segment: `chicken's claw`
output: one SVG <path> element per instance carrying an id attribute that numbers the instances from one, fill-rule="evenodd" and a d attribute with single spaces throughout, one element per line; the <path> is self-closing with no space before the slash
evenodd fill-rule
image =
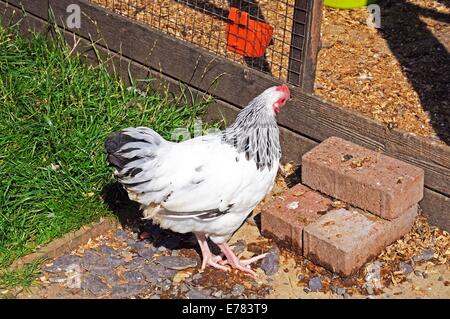
<path id="1" fill-rule="evenodd" d="M 252 270 L 250 266 L 250 264 L 259 260 L 263 258 L 268 254 L 263 254 L 259 255 L 246 260 L 241 260 L 237 257 L 229 246 L 225 243 L 226 244 L 222 244 L 218 245 L 227 259 L 227 263 L 232 267 L 250 274 L 255 277 L 258 277 L 257 273 Z"/>

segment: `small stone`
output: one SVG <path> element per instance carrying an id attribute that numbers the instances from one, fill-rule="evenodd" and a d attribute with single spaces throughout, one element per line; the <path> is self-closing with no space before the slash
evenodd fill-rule
<path id="1" fill-rule="evenodd" d="M 187 285 L 183 284 L 181 284 L 179 288 L 180 290 L 180 292 L 185 293 L 188 291 L 189 291 L 189 289 Z"/>
<path id="2" fill-rule="evenodd" d="M 168 269 L 161 265 L 159 264 L 152 263 L 148 264 L 145 264 L 140 271 L 140 272 L 144 274 L 147 281 L 154 284 L 160 281 L 160 282 L 164 279 L 168 279 L 172 280 L 176 273 L 176 271 L 171 269 Z"/>
<path id="3" fill-rule="evenodd" d="M 211 299 L 211 297 L 207 295 L 204 294 L 198 290 L 194 289 L 192 289 L 187 293 L 187 297 L 190 299 Z"/>
<path id="4" fill-rule="evenodd" d="M 235 285 L 234 285 L 232 289 L 231 294 L 236 297 L 242 295 L 245 289 L 245 287 L 243 285 L 237 284 Z"/>
<path id="5" fill-rule="evenodd" d="M 349 299 L 351 297 L 348 293 L 344 293 L 343 296 L 344 299 Z"/>
<path id="6" fill-rule="evenodd" d="M 109 256 L 106 260 L 112 268 L 115 268 L 119 266 L 124 264 L 125 262 L 125 260 L 119 257 Z"/>
<path id="7" fill-rule="evenodd" d="M 403 270 L 404 275 L 407 275 L 414 271 L 413 267 L 408 263 L 402 262 L 400 262 L 399 268 L 402 272 Z"/>
<path id="8" fill-rule="evenodd" d="M 155 262 L 162 265 L 167 268 L 175 270 L 183 270 L 188 268 L 192 268 L 197 266 L 197 262 L 195 259 L 191 258 L 176 256 L 161 256 L 157 258 L 156 257 Z"/>
<path id="9" fill-rule="evenodd" d="M 245 240 L 239 239 L 233 246 L 233 253 L 234 251 L 235 255 L 238 255 L 245 251 L 246 247 L 246 243 Z"/>
<path id="10" fill-rule="evenodd" d="M 44 266 L 43 270 L 51 273 L 62 272 L 67 270 L 75 266 L 76 265 L 80 265 L 81 261 L 81 258 L 77 256 L 73 255 L 64 255 L 56 259 L 51 263 Z"/>
<path id="11" fill-rule="evenodd" d="M 316 276 L 316 277 L 311 278 L 309 281 L 308 286 L 311 291 L 314 292 L 320 291 L 323 287 L 323 285 L 319 277 Z"/>
<path id="12" fill-rule="evenodd" d="M 86 251 L 85 251 L 81 261 L 81 265 L 87 270 L 91 270 L 90 269 L 103 267 L 107 268 L 109 265 L 108 261 L 109 257 L 107 258 L 103 255 L 99 255 L 99 254 L 92 250 L 88 250 Z"/>
<path id="13" fill-rule="evenodd" d="M 160 299 L 160 296 L 156 294 L 154 295 L 153 295 L 148 299 Z"/>
<path id="14" fill-rule="evenodd" d="M 146 285 L 138 284 L 125 284 L 123 285 L 119 285 L 113 286 L 112 291 L 112 296 L 115 297 L 125 297 L 129 298 L 130 296 L 138 294 L 144 291 L 147 287 Z"/>
<path id="15" fill-rule="evenodd" d="M 67 279 L 64 275 L 64 277 L 58 276 L 52 276 L 48 278 L 48 281 L 52 283 L 63 283 L 67 281 Z"/>
<path id="16" fill-rule="evenodd" d="M 212 294 L 212 290 L 210 289 L 206 289 L 203 287 L 198 287 L 198 288 L 202 293 L 202 294 L 206 295 L 210 295 Z"/>
<path id="17" fill-rule="evenodd" d="M 371 286 L 372 288 L 376 288 L 380 289 L 383 287 L 381 281 L 381 269 L 384 264 L 384 263 L 377 260 L 367 265 L 365 271 L 366 269 L 366 277 L 365 275 L 366 286 Z"/>
<path id="18" fill-rule="evenodd" d="M 158 252 L 163 252 L 167 251 L 167 248 L 163 246 L 159 246 L 161 247 L 158 247 L 157 251 L 158 249 Z"/>
<path id="19" fill-rule="evenodd" d="M 120 241 L 127 241 L 128 239 L 128 232 L 122 229 L 118 229 L 115 234 L 115 238 Z"/>
<path id="20" fill-rule="evenodd" d="M 371 285 L 367 285 L 366 288 L 366 290 L 369 295 L 373 295 L 374 293 L 373 287 Z"/>
<path id="21" fill-rule="evenodd" d="M 132 239 L 128 239 L 126 242 L 127 246 L 130 247 L 136 243 L 136 241 Z"/>
<path id="22" fill-rule="evenodd" d="M 100 253 L 111 256 L 115 256 L 115 255 L 119 254 L 117 250 L 116 250 L 111 247 L 104 245 L 100 245 L 98 249 Z"/>
<path id="23" fill-rule="evenodd" d="M 212 294 L 213 297 L 220 298 L 223 296 L 223 291 L 219 290 L 215 292 Z"/>
<path id="24" fill-rule="evenodd" d="M 154 256 L 155 252 L 155 250 L 151 248 L 145 248 L 137 251 L 137 252 L 139 256 L 144 258 L 148 260 L 149 260 Z"/>
<path id="25" fill-rule="evenodd" d="M 107 267 L 92 267 L 89 271 L 90 274 L 96 275 L 102 277 L 104 277 L 109 275 L 112 273 L 116 274 L 115 273 L 111 268 Z"/>
<path id="26" fill-rule="evenodd" d="M 132 270 L 141 269 L 146 264 L 145 262 L 145 258 L 141 257 L 136 257 L 124 265 L 128 270 Z"/>
<path id="27" fill-rule="evenodd" d="M 164 283 L 160 286 L 163 291 L 168 291 L 171 287 L 171 285 L 166 283 Z"/>
<path id="28" fill-rule="evenodd" d="M 144 249 L 148 247 L 149 247 L 146 243 L 145 241 L 133 241 L 129 246 L 131 250 L 137 253 L 139 250 Z"/>
<path id="29" fill-rule="evenodd" d="M 418 270 L 415 270 L 414 273 L 416 276 L 421 277 L 422 277 L 422 272 Z"/>
<path id="30" fill-rule="evenodd" d="M 311 289 L 307 287 L 306 287 L 302 290 L 306 293 L 310 293 L 311 291 Z"/>
<path id="31" fill-rule="evenodd" d="M 338 287 L 333 285 L 331 285 L 331 289 L 334 294 L 340 295 L 344 295 L 346 293 L 346 289 L 342 287 Z"/>
<path id="32" fill-rule="evenodd" d="M 98 296 L 102 295 L 108 292 L 109 290 L 108 286 L 100 280 L 97 276 L 91 275 L 87 275 L 82 281 L 81 288 L 85 290 L 87 289 L 88 290 L 95 295 Z"/>
<path id="33" fill-rule="evenodd" d="M 424 272 L 422 274 L 424 279 L 428 279 L 429 276 L 428 273 Z"/>
<path id="34" fill-rule="evenodd" d="M 173 256 L 179 256 L 179 251 L 177 250 L 173 250 L 171 254 Z"/>
<path id="35" fill-rule="evenodd" d="M 141 282 L 145 281 L 145 277 L 141 272 L 135 271 L 127 271 L 123 273 L 123 277 L 127 280 L 127 282 L 132 284 L 135 283 L 143 283 Z"/>
<path id="36" fill-rule="evenodd" d="M 192 276 L 192 280 L 197 280 L 201 278 L 202 276 L 202 274 L 201 273 L 197 273 Z"/>
<path id="37" fill-rule="evenodd" d="M 274 275 L 278 270 L 280 256 L 280 252 L 277 246 L 272 246 L 274 247 L 271 247 L 267 254 L 263 259 L 261 264 L 261 268 L 267 276 L 268 275 Z"/>
<path id="38" fill-rule="evenodd" d="M 331 282 L 331 278 L 327 276 L 324 276 L 324 280 L 329 283 Z"/>
<path id="39" fill-rule="evenodd" d="M 429 260 L 433 258 L 434 253 L 432 249 L 428 249 L 423 251 L 422 251 L 420 255 L 416 256 L 415 256 L 412 258 L 415 262 L 420 261 L 425 261 Z"/>
<path id="40" fill-rule="evenodd" d="M 438 281 L 444 281 L 444 277 L 442 275 L 438 277 Z"/>
<path id="41" fill-rule="evenodd" d="M 117 274 L 112 270 L 108 270 L 102 277 L 103 277 L 107 284 L 111 285 L 109 286 L 114 286 L 118 285 L 120 280 Z"/>

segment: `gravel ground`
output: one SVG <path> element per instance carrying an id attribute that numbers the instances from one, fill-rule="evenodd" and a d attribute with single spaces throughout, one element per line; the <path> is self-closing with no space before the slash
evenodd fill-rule
<path id="1" fill-rule="evenodd" d="M 270 253 L 264 259 L 256 263 L 253 268 L 258 273 L 258 279 L 237 271 L 225 272 L 209 267 L 201 271 L 201 256 L 195 237 L 191 234 L 180 235 L 160 228 L 142 220 L 136 206 L 131 203 L 122 188 L 112 187 L 105 199 L 124 226 L 93 239 L 69 254 L 61 256 L 42 265 L 42 274 L 32 287 L 24 291 L 0 291 L 0 296 L 26 298 L 148 298 L 156 299 L 179 298 L 197 299 L 202 298 L 241 298 L 245 299 L 278 298 L 450 298 L 450 234 L 428 224 L 425 217 L 419 214 L 411 231 L 402 238 L 390 245 L 374 259 L 370 261 L 355 275 L 344 278 L 330 272 L 306 259 L 279 248 L 269 239 L 262 237 L 259 230 L 259 215 L 262 206 L 273 197 L 299 182 L 299 168 L 287 163 L 282 170 L 284 174 L 279 174 L 272 192 L 255 209 L 253 214 L 233 236 L 229 241 L 238 257 L 247 258 L 265 252 Z M 217 254 L 219 249 L 211 244 L 212 251 Z"/>
<path id="2" fill-rule="evenodd" d="M 385 249 L 378 257 L 365 265 L 358 274 L 343 279 L 302 257 L 295 256 L 288 251 L 281 250 L 271 241 L 261 236 L 258 227 L 258 214 L 245 223 L 230 240 L 236 253 L 244 258 L 267 251 L 269 255 L 253 267 L 260 277 L 255 278 L 236 271 L 224 272 L 208 267 L 204 272 L 200 270 L 201 259 L 195 239 L 192 235 L 181 235 L 163 230 L 148 223 L 131 226 L 127 229 L 120 228 L 90 241 L 69 254 L 43 264 L 41 277 L 32 288 L 14 295 L 19 298 L 149 298 L 153 299 L 180 298 L 196 299 L 201 298 L 241 298 L 245 299 L 268 298 L 450 298 L 450 234 L 428 225 L 424 217 L 419 216 L 411 232 Z M 6 290 L 1 294 L 12 294 Z"/>

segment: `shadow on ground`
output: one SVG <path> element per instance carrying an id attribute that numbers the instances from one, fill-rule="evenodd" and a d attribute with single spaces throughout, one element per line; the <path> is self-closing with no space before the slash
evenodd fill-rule
<path id="1" fill-rule="evenodd" d="M 164 247 L 171 250 L 189 249 L 193 248 L 200 253 L 196 238 L 192 233 L 182 234 L 163 229 L 149 221 L 142 219 L 142 214 L 139 204 L 129 199 L 128 195 L 121 185 L 116 182 L 105 186 L 103 190 L 103 199 L 107 206 L 117 217 L 122 227 L 129 229 L 138 234 L 138 238 L 148 240 L 156 247 Z M 215 251 L 219 250 L 214 244 L 210 243 L 211 248 Z"/>
<path id="2" fill-rule="evenodd" d="M 422 18 L 430 18 L 438 22 L 450 24 L 450 15 L 418 6 L 403 0 L 385 0 L 377 2 L 381 8 L 381 27 L 379 31 L 386 40 L 391 50 L 403 68 L 404 73 L 407 77 L 418 95 L 424 110 L 429 113 L 431 123 L 439 138 L 448 145 L 450 145 L 450 103 L 448 98 L 450 90 L 450 55 L 443 43 L 450 43 L 450 36 L 444 27 L 433 34 Z M 450 1 L 438 0 L 443 4 L 450 6 Z"/>

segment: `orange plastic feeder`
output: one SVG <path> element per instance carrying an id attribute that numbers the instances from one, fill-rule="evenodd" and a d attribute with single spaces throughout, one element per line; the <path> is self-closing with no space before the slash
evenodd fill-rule
<path id="1" fill-rule="evenodd" d="M 262 57 L 272 38 L 273 31 L 273 27 L 265 23 L 249 18 L 248 13 L 239 11 L 237 8 L 230 8 L 229 13 L 227 26 L 226 26 L 228 50 L 229 50 L 245 57 Z"/>

